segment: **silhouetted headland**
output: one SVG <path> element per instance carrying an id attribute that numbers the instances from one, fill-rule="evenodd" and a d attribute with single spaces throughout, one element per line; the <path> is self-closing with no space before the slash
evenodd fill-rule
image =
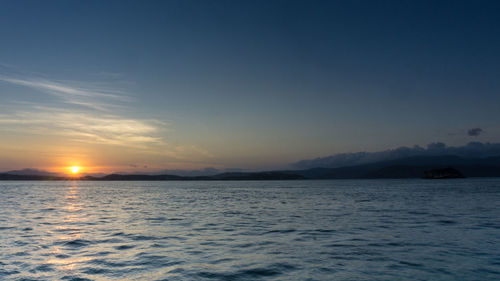
<path id="1" fill-rule="evenodd" d="M 429 170 L 424 172 L 424 176 L 421 178 L 428 179 L 439 179 L 460 178 L 465 178 L 465 176 L 458 170 L 451 167 L 446 168 Z"/>

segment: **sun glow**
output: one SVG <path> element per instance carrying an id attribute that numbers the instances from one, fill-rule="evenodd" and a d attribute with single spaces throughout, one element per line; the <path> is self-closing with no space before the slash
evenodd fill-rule
<path id="1" fill-rule="evenodd" d="M 80 167 L 76 166 L 72 166 L 74 167 L 71 167 L 71 171 L 73 174 L 77 174 L 79 171 Z"/>

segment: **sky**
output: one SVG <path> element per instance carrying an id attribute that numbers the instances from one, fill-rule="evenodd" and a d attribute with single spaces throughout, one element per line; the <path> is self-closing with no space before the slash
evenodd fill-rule
<path id="1" fill-rule="evenodd" d="M 1 2 L 0 17 L 0 170 L 27 168 L 62 171 L 72 166 L 80 166 L 86 172 L 149 171 L 168 169 L 239 168 L 253 170 L 280 169 L 298 161 L 342 153 L 380 151 L 400 147 L 442 142 L 456 147 L 471 142 L 500 142 L 500 1 L 121 1 L 8 1 Z"/>

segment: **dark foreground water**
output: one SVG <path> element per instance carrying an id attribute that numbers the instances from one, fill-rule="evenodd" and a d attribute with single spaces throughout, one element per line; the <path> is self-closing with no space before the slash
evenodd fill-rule
<path id="1" fill-rule="evenodd" d="M 0 182 L 0 280 L 500 280 L 500 179 L 465 179 L 461 180 L 386 180 L 243 182 Z"/>

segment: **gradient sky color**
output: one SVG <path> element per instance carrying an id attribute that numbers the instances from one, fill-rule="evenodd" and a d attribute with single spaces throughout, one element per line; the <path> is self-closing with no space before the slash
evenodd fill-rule
<path id="1" fill-rule="evenodd" d="M 94 1 L 2 1 L 0 12 L 0 171 L 29 167 L 58 171 L 77 165 L 91 172 L 201 168 L 205 167 L 259 169 L 283 168 L 299 160 L 343 152 L 372 151 L 439 141 L 457 146 L 472 141 L 500 142 L 500 1 Z M 482 133 L 476 136 L 468 135 L 470 128 L 482 128 Z"/>

